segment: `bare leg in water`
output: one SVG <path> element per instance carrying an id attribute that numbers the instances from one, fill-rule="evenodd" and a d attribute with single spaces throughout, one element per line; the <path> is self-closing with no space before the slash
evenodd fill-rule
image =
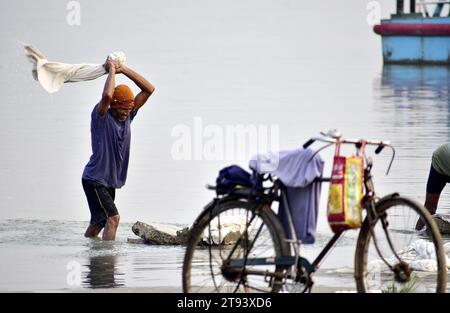
<path id="1" fill-rule="evenodd" d="M 101 231 L 102 229 L 103 228 L 97 225 L 89 225 L 84 235 L 87 238 L 96 238 Z"/>
<path id="2" fill-rule="evenodd" d="M 102 236 L 103 240 L 115 240 L 116 236 L 117 229 L 119 225 L 120 220 L 120 216 L 118 215 L 114 215 L 116 216 L 109 217 L 107 220 L 104 231 Z"/>
<path id="3" fill-rule="evenodd" d="M 424 206 L 432 215 L 436 213 L 437 207 L 439 201 L 440 195 L 440 193 L 428 193 L 427 191 L 426 196 L 426 198 Z M 416 226 L 416 230 L 419 230 L 423 228 L 424 226 L 424 224 L 422 220 L 418 220 Z"/>
<path id="4" fill-rule="evenodd" d="M 117 230 L 120 220 L 120 215 L 115 215 L 117 216 L 109 217 L 106 222 L 102 237 L 103 240 L 115 240 Z M 103 228 L 97 225 L 89 225 L 86 231 L 84 236 L 88 238 L 96 238 L 102 230 Z"/>

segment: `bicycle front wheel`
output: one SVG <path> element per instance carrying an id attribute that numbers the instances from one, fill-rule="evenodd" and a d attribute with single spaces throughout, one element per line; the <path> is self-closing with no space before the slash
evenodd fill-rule
<path id="1" fill-rule="evenodd" d="M 389 199 L 380 201 L 376 206 L 377 218 L 371 226 L 367 217 L 364 222 L 359 234 L 355 258 L 355 277 L 358 292 L 384 292 L 388 293 L 407 292 L 446 292 L 446 258 L 440 234 L 431 216 L 426 209 L 415 201 L 398 196 L 394 196 Z M 418 232 L 415 228 L 418 220 L 422 220 L 426 228 Z"/>
<path id="2" fill-rule="evenodd" d="M 283 278 L 284 268 L 278 265 L 254 264 L 253 260 L 274 260 L 280 256 L 289 254 L 289 247 L 284 238 L 283 228 L 274 213 L 268 205 L 240 200 L 232 200 L 218 203 L 210 208 L 191 229 L 189 243 L 187 247 L 183 267 L 183 292 L 222 292 L 226 293 L 239 292 L 277 292 L 281 289 Z M 231 268 L 226 266 L 228 260 L 244 260 L 244 264 Z"/>

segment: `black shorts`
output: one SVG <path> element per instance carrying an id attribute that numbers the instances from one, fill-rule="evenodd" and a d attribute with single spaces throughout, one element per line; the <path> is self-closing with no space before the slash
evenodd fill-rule
<path id="1" fill-rule="evenodd" d="M 427 183 L 427 192 L 429 193 L 436 194 L 440 194 L 444 188 L 446 184 L 450 182 L 450 177 L 445 175 L 441 174 L 431 166 Z"/>
<path id="2" fill-rule="evenodd" d="M 115 189 L 113 188 L 106 187 L 96 182 L 90 180 L 82 179 L 82 183 L 84 191 L 86 195 L 91 214 L 90 225 L 96 225 L 102 228 L 104 227 L 108 218 L 119 214 L 114 202 L 115 196 Z"/>

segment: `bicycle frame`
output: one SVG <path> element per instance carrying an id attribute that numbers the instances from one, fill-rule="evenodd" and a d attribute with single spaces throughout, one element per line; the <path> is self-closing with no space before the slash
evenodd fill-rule
<path id="1" fill-rule="evenodd" d="M 296 236 L 296 231 L 291 210 L 284 185 L 278 179 L 272 188 L 272 192 L 277 194 L 280 189 L 280 196 L 277 201 L 282 201 L 286 211 L 287 219 L 292 239 L 284 238 L 293 248 L 294 252 L 294 256 L 282 256 L 275 259 L 259 258 L 229 259 L 224 262 L 224 266 L 242 272 L 241 267 L 248 265 L 279 265 L 289 267 L 285 276 L 298 277 L 299 271 L 306 270 L 308 277 L 319 268 L 322 261 L 338 240 L 345 231 L 335 233 L 312 263 L 300 256 L 300 247 L 301 243 Z M 348 144 L 355 145 L 358 153 L 362 150 L 362 154 L 365 160 L 364 175 L 364 187 L 365 192 L 362 201 L 362 208 L 367 210 L 367 217 L 371 224 L 376 221 L 378 217 L 375 209 L 376 199 L 373 181 L 371 172 L 372 164 L 372 159 L 367 157 L 364 149 L 366 145 L 371 145 L 378 146 L 374 153 L 378 154 L 382 151 L 384 147 L 390 147 L 393 153 L 386 174 L 388 174 L 395 156 L 395 149 L 391 146 L 389 142 L 370 140 L 361 140 L 333 138 L 320 138 L 312 138 L 302 146 L 306 148 L 316 141 L 325 142 L 326 145 L 317 150 L 315 154 L 333 145 Z M 264 271 L 253 271 L 246 271 L 247 274 L 257 275 L 272 276 Z M 312 183 L 330 182 L 330 178 L 321 178 Z M 310 290 L 312 286 L 312 280 L 306 284 L 304 291 Z M 389 198 L 396 194 L 392 194 L 387 196 L 379 201 Z M 389 235 L 387 231 L 388 238 L 389 240 Z M 238 246 L 239 240 L 236 244 Z M 231 257 L 232 253 L 228 256 Z"/>

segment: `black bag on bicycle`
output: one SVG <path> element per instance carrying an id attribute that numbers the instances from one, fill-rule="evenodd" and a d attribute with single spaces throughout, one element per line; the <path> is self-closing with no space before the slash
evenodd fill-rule
<path id="1" fill-rule="evenodd" d="M 216 180 L 216 190 L 217 194 L 227 194 L 232 192 L 238 189 L 247 188 L 257 188 L 262 187 L 261 183 L 251 174 L 239 166 L 235 165 L 230 166 L 226 167 L 219 171 L 219 174 Z"/>

